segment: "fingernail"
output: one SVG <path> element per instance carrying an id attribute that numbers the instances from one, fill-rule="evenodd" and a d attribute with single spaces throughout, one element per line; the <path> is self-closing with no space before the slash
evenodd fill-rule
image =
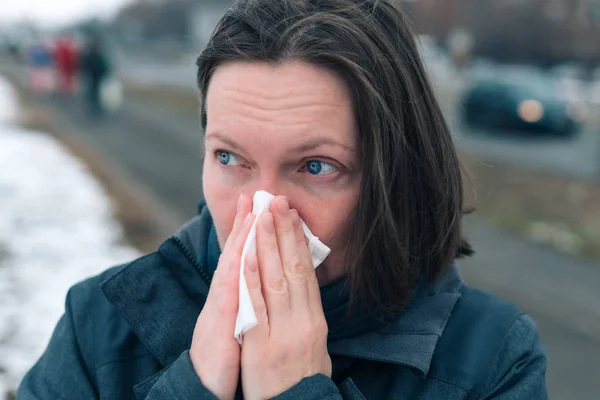
<path id="1" fill-rule="evenodd" d="M 277 204 L 277 210 L 280 216 L 285 216 L 287 215 L 289 211 L 289 207 L 288 202 L 286 198 L 279 198 Z"/>
<path id="2" fill-rule="evenodd" d="M 272 216 L 270 212 L 265 212 L 262 217 L 262 225 L 265 231 L 265 232 L 270 234 L 274 232 L 273 224 L 273 220 Z"/>

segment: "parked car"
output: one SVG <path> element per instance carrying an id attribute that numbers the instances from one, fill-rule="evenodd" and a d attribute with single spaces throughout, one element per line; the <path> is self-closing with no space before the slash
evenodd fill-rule
<path id="1" fill-rule="evenodd" d="M 466 91 L 462 101 L 463 119 L 468 125 L 482 127 L 552 132 L 559 135 L 570 136 L 576 133 L 580 129 L 580 125 L 585 117 L 585 105 L 571 102 L 561 98 L 556 86 L 551 80 L 535 79 L 525 75 L 520 78 L 507 77 L 479 80 Z"/>

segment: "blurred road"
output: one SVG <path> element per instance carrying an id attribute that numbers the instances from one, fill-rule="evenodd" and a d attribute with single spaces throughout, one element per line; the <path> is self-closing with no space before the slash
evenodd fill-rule
<path id="1" fill-rule="evenodd" d="M 500 161 L 504 161 L 573 177 L 594 180 L 600 180 L 600 129 L 593 120 L 583 125 L 581 130 L 573 138 L 568 138 L 532 132 L 494 131 L 469 127 L 462 123 L 457 117 L 456 102 L 448 106 L 451 110 L 447 115 L 457 146 L 471 153 Z"/>
<path id="2" fill-rule="evenodd" d="M 552 399 L 597 399 L 600 394 L 600 325 L 600 265 L 560 254 L 548 248 L 525 242 L 494 231 L 476 219 L 469 219 L 467 225 L 469 234 L 478 253 L 475 258 L 460 263 L 464 278 L 475 286 L 494 292 L 516 304 L 536 320 L 549 359 L 548 384 Z M 179 115 L 150 103 L 147 99 L 130 97 L 120 113 L 105 121 L 93 122 L 86 118 L 81 104 L 75 101 L 44 100 L 43 104 L 52 110 L 66 129 L 76 129 L 102 155 L 144 186 L 177 215 L 174 227 L 194 214 L 197 202 L 201 197 L 201 138 L 197 120 L 189 115 Z M 22 82 L 23 76 L 18 69 L 4 66 L 3 70 Z"/>

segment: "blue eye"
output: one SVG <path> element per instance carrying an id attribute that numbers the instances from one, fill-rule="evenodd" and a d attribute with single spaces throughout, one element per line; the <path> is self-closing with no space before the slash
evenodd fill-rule
<path id="1" fill-rule="evenodd" d="M 230 166 L 235 165 L 237 165 L 236 162 L 239 161 L 239 157 L 235 154 L 227 151 L 223 151 L 219 150 L 215 152 L 218 157 L 220 162 L 224 165 Z"/>
<path id="2" fill-rule="evenodd" d="M 317 160 L 309 160 L 306 164 L 306 169 L 310 174 L 317 175 L 327 175 L 337 171 L 337 167 L 330 163 L 325 162 Z"/>

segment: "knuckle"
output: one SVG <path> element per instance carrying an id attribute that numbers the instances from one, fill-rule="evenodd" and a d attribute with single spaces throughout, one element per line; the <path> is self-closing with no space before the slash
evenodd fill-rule
<path id="1" fill-rule="evenodd" d="M 278 293 L 282 293 L 287 291 L 287 281 L 284 276 L 279 276 L 279 277 L 272 279 L 269 283 L 269 289 L 273 291 Z"/>
<path id="2" fill-rule="evenodd" d="M 297 280 L 305 280 L 306 278 L 305 270 L 304 266 L 300 260 L 299 258 L 293 258 L 295 259 L 291 260 L 289 265 L 288 272 L 292 278 L 296 279 Z"/>

